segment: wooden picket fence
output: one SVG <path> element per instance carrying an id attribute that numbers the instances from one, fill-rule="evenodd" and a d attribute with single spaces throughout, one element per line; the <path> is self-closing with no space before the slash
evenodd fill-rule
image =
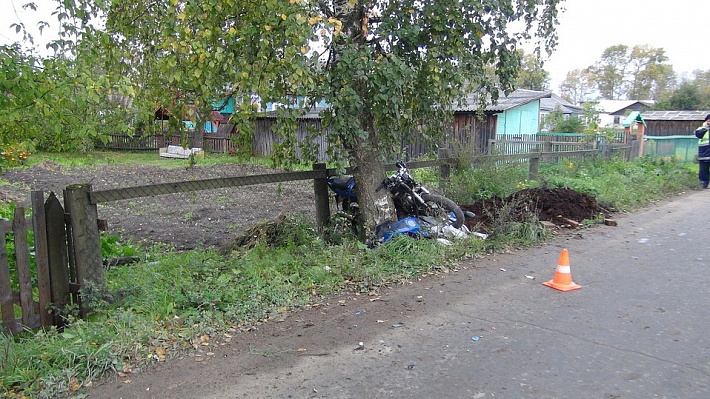
<path id="1" fill-rule="evenodd" d="M 83 262 L 78 262 L 77 241 L 86 241 L 82 235 L 83 227 L 72 226 L 80 221 L 66 213 L 64 208 L 53 192 L 45 202 L 43 191 L 32 191 L 32 219 L 26 219 L 26 208 L 16 207 L 12 220 L 0 220 L 0 235 L 3 240 L 0 246 L 0 307 L 2 318 L 2 330 L 11 334 L 40 327 L 63 326 L 66 314 L 66 306 L 77 305 L 81 315 L 86 315 L 88 311 L 87 307 L 82 305 L 79 295 L 82 280 L 80 270 L 76 267 Z M 9 241 L 14 251 L 11 255 L 7 250 Z M 65 191 L 65 199 L 72 197 L 71 192 Z M 94 226 L 98 225 L 94 218 Z"/>

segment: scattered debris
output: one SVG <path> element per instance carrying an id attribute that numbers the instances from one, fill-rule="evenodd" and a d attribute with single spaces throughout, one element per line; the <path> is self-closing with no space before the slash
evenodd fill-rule
<path id="1" fill-rule="evenodd" d="M 195 156 L 200 158 L 204 158 L 204 151 L 200 148 L 191 148 L 187 149 L 180 146 L 171 145 L 159 149 L 159 156 L 162 158 L 169 158 L 186 159 L 191 156 Z"/>

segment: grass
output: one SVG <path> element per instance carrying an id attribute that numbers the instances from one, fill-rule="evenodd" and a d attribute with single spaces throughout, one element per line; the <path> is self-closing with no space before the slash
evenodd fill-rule
<path id="1" fill-rule="evenodd" d="M 434 240 L 420 240 L 399 236 L 372 250 L 352 239 L 348 232 L 327 232 L 328 240 L 322 239 L 308 220 L 294 215 L 252 226 L 231 249 L 219 251 L 213 249 L 171 253 L 160 248 L 141 248 L 114 237 L 103 237 L 102 244 L 107 254 L 141 255 L 142 262 L 106 270 L 106 287 L 90 287 L 83 293 L 90 299 L 95 311 L 87 321 L 68 316 L 69 325 L 62 330 L 28 331 L 14 336 L 0 335 L 0 396 L 10 398 L 51 398 L 59 395 L 82 396 L 83 388 L 106 373 L 119 372 L 125 373 L 195 350 L 196 346 L 209 346 L 214 340 L 268 321 L 292 309 L 320 303 L 330 294 L 343 290 L 368 292 L 454 267 L 463 259 L 511 247 L 534 245 L 550 237 L 533 216 L 525 222 L 506 221 L 505 210 L 500 210 L 495 233 L 486 241 L 474 237 L 457 241 L 450 247 L 440 245 Z M 505 197 L 525 187 L 567 187 L 590 194 L 608 208 L 627 210 L 697 187 L 695 166 L 668 159 L 643 158 L 631 163 L 618 161 L 562 162 L 542 168 L 539 181 L 526 181 L 526 168 L 515 166 L 462 166 L 454 172 L 447 193 L 455 201 L 468 203 L 494 195 Z M 33 155 L 30 160 L 57 157 L 55 161 L 89 165 L 93 162 L 142 162 L 143 154 L 124 156 L 117 153 L 112 161 L 86 154 L 64 160 L 55 155 Z M 253 353 L 265 356 L 277 356 L 293 348 L 254 348 Z M 428 185 L 438 184 L 436 173 L 422 171 L 416 176 Z M 146 156 L 146 162 L 160 162 L 151 154 Z M 209 156 L 205 162 L 221 162 L 229 159 L 211 160 Z"/>

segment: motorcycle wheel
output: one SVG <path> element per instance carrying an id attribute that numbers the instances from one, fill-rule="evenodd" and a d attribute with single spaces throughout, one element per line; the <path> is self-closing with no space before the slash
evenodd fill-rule
<path id="1" fill-rule="evenodd" d="M 422 195 L 422 199 L 426 202 L 432 214 L 428 215 L 440 220 L 442 224 L 450 224 L 455 228 L 460 228 L 463 224 L 465 216 L 460 207 L 453 201 L 443 196 L 431 193 Z M 451 223 L 450 220 L 450 212 L 453 212 L 456 218 L 455 222 Z"/>

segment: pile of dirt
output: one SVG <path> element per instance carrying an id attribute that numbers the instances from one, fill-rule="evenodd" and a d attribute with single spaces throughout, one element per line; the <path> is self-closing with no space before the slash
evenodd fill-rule
<path id="1" fill-rule="evenodd" d="M 559 226 L 569 225 L 571 221 L 580 223 L 588 219 L 592 219 L 601 215 L 608 215 L 608 212 L 599 206 L 595 198 L 590 195 L 564 188 L 532 188 L 519 191 L 506 198 L 494 197 L 471 204 L 461 206 L 462 210 L 473 212 L 476 216 L 472 218 L 467 218 L 466 223 L 467 227 L 473 230 L 490 233 L 496 218 L 505 218 L 510 221 L 524 222 L 528 220 L 531 214 L 535 215 L 541 221 L 547 221 Z"/>

